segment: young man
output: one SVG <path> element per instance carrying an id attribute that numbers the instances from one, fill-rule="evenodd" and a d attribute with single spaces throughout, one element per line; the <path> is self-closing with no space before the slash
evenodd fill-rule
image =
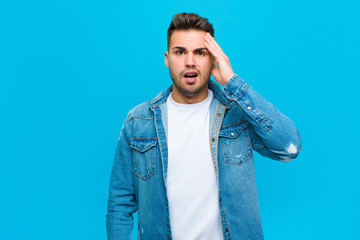
<path id="1" fill-rule="evenodd" d="M 133 223 L 132 214 L 138 210 L 138 239 L 158 240 L 162 239 L 203 240 L 234 239 L 263 239 L 254 171 L 253 150 L 267 157 L 286 162 L 297 157 L 301 149 L 301 141 L 299 133 L 291 120 L 281 113 L 270 103 L 254 90 L 242 79 L 234 73 L 228 59 L 214 39 L 214 31 L 212 25 L 206 19 L 194 14 L 181 13 L 174 16 L 168 30 L 168 50 L 165 54 L 165 64 L 169 69 L 173 84 L 170 88 L 164 90 L 155 98 L 132 109 L 125 120 L 119 139 L 111 177 L 108 206 L 107 223 L 108 239 L 130 239 Z M 217 84 L 209 79 L 212 74 Z M 218 84 L 224 86 L 223 91 Z"/>

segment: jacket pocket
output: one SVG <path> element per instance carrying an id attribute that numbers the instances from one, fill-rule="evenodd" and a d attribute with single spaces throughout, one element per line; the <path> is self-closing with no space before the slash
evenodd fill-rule
<path id="1" fill-rule="evenodd" d="M 152 176 L 155 172 L 156 154 L 156 150 L 157 138 L 133 138 L 131 141 L 131 147 L 133 150 L 133 155 L 134 173 L 139 177 L 145 180 Z"/>
<path id="2" fill-rule="evenodd" d="M 219 144 L 222 150 L 225 163 L 230 164 L 240 165 L 244 163 L 252 154 L 251 142 L 250 141 L 247 130 L 246 131 L 247 126 L 247 122 L 245 119 L 234 123 L 221 127 L 219 134 Z"/>

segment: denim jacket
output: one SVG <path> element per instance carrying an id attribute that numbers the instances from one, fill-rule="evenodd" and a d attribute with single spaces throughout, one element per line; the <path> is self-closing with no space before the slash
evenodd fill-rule
<path id="1" fill-rule="evenodd" d="M 300 134 L 291 120 L 275 108 L 273 104 L 267 101 L 238 76 L 234 75 L 222 90 L 216 83 L 210 80 L 209 87 L 213 92 L 214 97 L 210 107 L 209 141 L 213 163 L 219 187 L 219 205 L 222 227 L 225 240 L 236 239 L 263 239 L 254 169 L 253 150 L 269 158 L 285 162 L 297 157 L 301 150 L 301 141 Z M 171 87 L 164 90 L 155 98 L 137 106 L 130 111 L 124 122 L 118 142 L 111 177 L 108 203 L 107 222 L 107 232 L 109 240 L 130 239 L 133 225 L 133 213 L 138 211 L 138 239 L 155 240 L 172 239 L 166 184 L 168 161 L 167 132 L 167 116 L 166 99 L 172 91 Z"/>

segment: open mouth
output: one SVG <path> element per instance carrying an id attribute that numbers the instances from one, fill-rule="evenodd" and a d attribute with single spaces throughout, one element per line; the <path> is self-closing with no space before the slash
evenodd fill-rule
<path id="1" fill-rule="evenodd" d="M 187 83 L 193 83 L 195 82 L 198 75 L 198 72 L 193 70 L 189 70 L 191 71 L 186 71 L 183 76 L 184 76 L 185 79 Z"/>

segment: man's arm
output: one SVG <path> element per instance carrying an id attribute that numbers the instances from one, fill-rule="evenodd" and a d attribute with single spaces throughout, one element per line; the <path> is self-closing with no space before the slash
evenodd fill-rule
<path id="1" fill-rule="evenodd" d="M 224 91 L 228 98 L 234 101 L 243 109 L 246 114 L 246 118 L 250 124 L 248 127 L 253 148 L 262 155 L 274 159 L 286 162 L 297 157 L 302 148 L 301 143 L 301 138 L 299 133 L 293 122 L 287 117 L 275 108 L 275 106 L 269 102 L 258 93 L 251 88 L 246 82 L 234 73 L 230 64 L 229 60 L 220 47 L 208 33 L 205 37 L 205 46 L 214 57 L 214 62 L 212 74 L 216 81 L 221 85 L 225 86 Z"/>
<path id="2" fill-rule="evenodd" d="M 246 114 L 246 118 L 249 123 L 248 128 L 253 148 L 262 155 L 273 159 L 286 162 L 297 157 L 301 150 L 301 138 L 297 129 L 292 121 L 278 110 L 277 110 L 275 106 L 269 102 L 249 86 L 245 81 L 235 74 L 225 86 L 224 91 L 228 98 L 236 102 L 243 109 Z"/>
<path id="3" fill-rule="evenodd" d="M 133 224 L 133 218 L 132 214 L 137 210 L 133 181 L 133 171 L 132 152 L 130 147 L 128 138 L 130 130 L 127 118 L 124 122 L 118 142 L 115 156 L 113 166 L 110 183 L 108 203 L 108 208 L 106 218 L 106 223 L 108 240 L 127 240 L 131 239 L 131 235 Z"/>

